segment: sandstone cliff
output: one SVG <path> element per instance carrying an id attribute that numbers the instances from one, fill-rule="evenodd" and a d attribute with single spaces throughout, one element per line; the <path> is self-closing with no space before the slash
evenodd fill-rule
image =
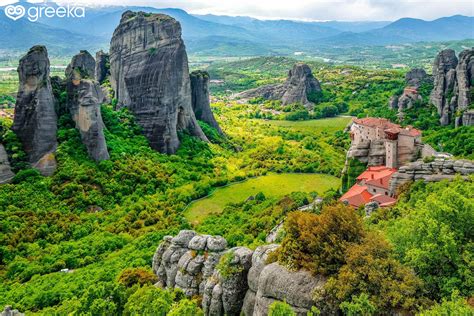
<path id="1" fill-rule="evenodd" d="M 56 162 L 54 156 L 54 152 L 57 146 L 56 134 L 57 130 L 57 118 L 50 78 L 50 64 L 46 48 L 43 46 L 33 46 L 25 56 L 20 59 L 20 63 L 18 68 L 19 78 L 19 87 L 15 109 L 15 114 L 12 129 L 16 134 L 22 143 L 24 149 L 28 156 L 29 162 L 44 175 L 51 175 L 56 170 Z"/>
<path id="2" fill-rule="evenodd" d="M 166 15 L 127 11 L 123 14 L 119 25 L 114 32 L 110 48 L 111 83 L 118 101 L 118 108 L 127 106 L 134 115 L 144 134 L 149 140 L 151 147 L 163 153 L 175 153 L 179 146 L 178 131 L 185 131 L 207 142 L 206 137 L 199 126 L 192 110 L 191 89 L 187 55 L 181 35 L 181 26 L 176 20 Z"/>
<path id="3" fill-rule="evenodd" d="M 262 97 L 271 100 L 281 100 L 283 105 L 287 105 L 295 103 L 299 103 L 309 107 L 313 104 L 308 100 L 308 96 L 315 93 L 321 92 L 321 87 L 319 82 L 313 75 L 308 65 L 302 63 L 298 63 L 289 71 L 287 80 L 283 84 L 269 85 L 246 91 L 236 95 L 237 98 L 248 99 L 258 97 Z"/>
<path id="4" fill-rule="evenodd" d="M 390 184 L 390 190 L 391 194 L 396 194 L 398 188 L 404 184 L 418 180 L 423 180 L 429 182 L 440 181 L 446 179 L 451 179 L 457 175 L 466 176 L 474 173 L 474 162 L 467 160 L 456 160 L 437 158 L 431 162 L 424 162 L 421 160 L 416 161 L 407 165 L 400 167 L 398 171 L 392 177 Z"/>
<path id="5" fill-rule="evenodd" d="M 430 102 L 436 106 L 440 117 L 440 121 L 442 125 L 447 125 L 454 121 L 456 125 L 463 124 L 462 115 L 469 107 L 472 102 L 470 89 L 473 85 L 474 71 L 474 49 L 465 50 L 459 54 L 459 60 L 456 56 L 454 50 L 447 49 L 440 52 L 435 59 L 433 66 L 433 71 L 434 87 L 430 97 Z M 469 123 L 468 119 L 466 122 Z"/>
<path id="6" fill-rule="evenodd" d="M 94 58 L 86 51 L 82 51 L 73 57 L 71 62 L 66 69 L 68 104 L 68 108 L 75 123 L 80 132 L 82 141 L 86 146 L 89 156 L 96 161 L 109 159 L 109 155 L 103 130 L 104 126 L 101 115 L 100 105 L 104 100 L 104 96 L 101 88 L 98 83 L 94 80 L 95 66 Z"/>
<path id="7" fill-rule="evenodd" d="M 195 115 L 197 119 L 202 121 L 217 129 L 220 134 L 223 134 L 221 129 L 216 120 L 213 114 L 210 106 L 209 91 L 209 74 L 204 71 L 195 71 L 190 74 L 192 97 L 192 107 Z"/>
<path id="8" fill-rule="evenodd" d="M 200 235 L 193 231 L 181 231 L 176 237 L 166 236 L 153 257 L 153 270 L 159 278 L 158 286 L 182 289 L 188 297 L 198 295 L 202 297 L 202 307 L 206 315 L 230 315 L 263 316 L 268 314 L 268 308 L 275 301 L 286 301 L 298 315 L 304 316 L 314 304 L 312 297 L 314 289 L 321 287 L 326 281 L 322 278 L 315 278 L 310 273 L 303 271 L 291 272 L 276 263 L 268 264 L 267 259 L 269 253 L 276 249 L 279 245 L 270 245 L 260 246 L 254 251 L 244 247 L 227 248 L 227 242 L 222 237 L 216 236 Z"/>

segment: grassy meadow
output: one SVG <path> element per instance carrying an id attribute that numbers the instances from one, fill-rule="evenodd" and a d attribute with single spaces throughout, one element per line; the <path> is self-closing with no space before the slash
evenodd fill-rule
<path id="1" fill-rule="evenodd" d="M 322 174 L 308 174 L 286 173 L 284 174 L 270 174 L 263 176 L 246 180 L 240 183 L 232 184 L 222 188 L 218 188 L 209 196 L 191 203 L 185 212 L 185 217 L 193 224 L 198 224 L 210 214 L 217 214 L 221 212 L 228 203 L 239 203 L 260 192 L 269 197 L 282 197 L 293 192 L 315 192 L 321 194 L 330 189 L 337 189 L 340 184 L 340 179 L 334 176 Z"/>

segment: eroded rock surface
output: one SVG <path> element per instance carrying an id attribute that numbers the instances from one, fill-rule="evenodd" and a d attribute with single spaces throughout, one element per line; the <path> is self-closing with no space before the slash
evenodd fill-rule
<path id="1" fill-rule="evenodd" d="M 188 60 L 184 44 L 181 35 L 181 26 L 176 20 L 166 15 L 126 11 L 122 16 L 120 23 L 114 32 L 110 48 L 111 83 L 118 101 L 118 108 L 127 106 L 134 115 L 144 134 L 148 139 L 152 148 L 163 153 L 175 153 L 179 146 L 178 131 L 185 131 L 207 142 L 207 139 L 196 120 L 192 107 Z"/>
<path id="2" fill-rule="evenodd" d="M 188 297 L 202 296 L 202 307 L 205 315 L 244 315 L 248 316 L 267 315 L 270 304 L 276 301 L 286 301 L 298 315 L 305 315 L 314 304 L 312 297 L 314 290 L 321 287 L 326 281 L 322 278 L 315 278 L 309 272 L 303 271 L 291 272 L 276 263 L 267 264 L 268 255 L 279 246 L 275 244 L 260 246 L 254 251 L 244 247 L 227 248 L 227 243 L 224 238 L 217 236 L 201 235 L 189 230 L 183 230 L 176 237 L 168 236 L 163 239 L 153 258 L 153 269 L 159 280 L 156 286 L 175 288 L 181 288 Z"/>
<path id="3" fill-rule="evenodd" d="M 210 106 L 209 89 L 209 74 L 204 71 L 195 71 L 190 74 L 192 97 L 192 107 L 195 115 L 197 119 L 202 121 L 217 129 L 220 134 L 223 134 L 221 129 L 216 120 L 213 114 Z"/>
<path id="4" fill-rule="evenodd" d="M 248 99 L 258 97 L 262 97 L 271 100 L 281 100 L 283 105 L 287 105 L 295 103 L 299 103 L 310 107 L 312 103 L 308 101 L 308 96 L 315 93 L 321 92 L 321 87 L 319 82 L 313 75 L 308 65 L 302 63 L 298 63 L 289 71 L 287 80 L 282 84 L 269 85 L 246 91 L 236 95 L 237 98 Z"/>
<path id="5" fill-rule="evenodd" d="M 57 130 L 57 116 L 55 110 L 55 105 L 50 78 L 50 64 L 47 51 L 44 46 L 33 46 L 25 56 L 20 59 L 20 63 L 18 68 L 19 78 L 19 87 L 15 109 L 15 114 L 12 129 L 23 144 L 23 148 L 28 156 L 29 162 L 43 174 L 47 176 L 53 174 L 56 168 L 56 162 L 54 156 L 54 152 L 57 146 L 56 134 Z"/>
<path id="6" fill-rule="evenodd" d="M 424 162 L 421 160 L 416 161 L 407 165 L 400 167 L 398 171 L 392 177 L 390 183 L 390 190 L 392 194 L 397 193 L 397 189 L 402 185 L 406 183 L 418 180 L 423 180 L 429 182 L 434 182 L 446 179 L 451 179 L 457 175 L 466 176 L 474 173 L 474 162 L 467 160 L 455 160 L 438 158 L 431 162 Z"/>
<path id="7" fill-rule="evenodd" d="M 457 58 L 454 50 L 448 49 L 441 51 L 437 56 L 434 62 L 433 67 L 434 88 L 430 96 L 430 100 L 437 108 L 440 119 L 441 125 L 447 125 L 454 121 L 458 126 L 465 121 L 461 118 L 473 100 L 471 100 L 471 87 L 473 86 L 474 66 L 474 48 L 462 51 L 459 55 L 459 59 Z"/>
<path id="8" fill-rule="evenodd" d="M 13 178 L 15 176 L 11 169 L 9 162 L 7 153 L 3 145 L 1 143 L 0 146 L 0 184 L 2 184 L 9 183 Z"/>
<path id="9" fill-rule="evenodd" d="M 82 51 L 77 55 L 75 55 L 66 70 L 68 101 L 68 108 L 75 123 L 80 132 L 82 141 L 85 145 L 89 155 L 93 160 L 98 161 L 109 159 L 109 155 L 103 130 L 104 126 L 101 115 L 100 106 L 104 100 L 104 96 L 101 88 L 97 81 L 94 80 L 95 72 L 95 62 L 93 57 L 86 51 Z"/>

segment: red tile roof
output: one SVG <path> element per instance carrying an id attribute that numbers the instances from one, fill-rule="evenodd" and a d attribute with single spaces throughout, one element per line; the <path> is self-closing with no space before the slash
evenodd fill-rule
<path id="1" fill-rule="evenodd" d="M 370 167 L 360 175 L 357 178 L 358 183 L 363 181 L 365 185 L 369 185 L 379 187 L 385 189 L 389 189 L 389 182 L 392 175 L 398 170 L 394 168 L 390 168 L 383 166 L 376 166 L 374 167 Z"/>
<path id="2" fill-rule="evenodd" d="M 395 204 L 396 199 L 387 195 L 381 194 L 371 194 L 368 189 L 368 186 L 378 187 L 388 191 L 391 177 L 398 169 L 381 166 L 374 166 L 369 168 L 357 177 L 357 183 L 348 190 L 340 199 L 340 201 L 347 201 L 352 206 L 356 208 L 369 202 L 374 201 L 378 202 L 381 207 L 388 206 Z"/>
<path id="3" fill-rule="evenodd" d="M 412 127 L 413 126 L 401 127 L 400 125 L 393 123 L 388 119 L 380 118 L 366 117 L 368 118 L 354 119 L 353 118 L 353 122 L 357 124 L 374 128 L 380 128 L 386 132 L 395 134 L 399 133 L 403 135 L 408 135 L 414 137 L 420 136 L 422 132 Z"/>
<path id="4" fill-rule="evenodd" d="M 340 199 L 340 201 L 347 201 L 351 206 L 355 207 L 359 207 L 360 205 L 364 205 L 369 202 L 372 195 L 367 191 L 367 187 L 366 186 L 362 186 L 358 184 L 356 184 L 350 188 Z"/>
<path id="5" fill-rule="evenodd" d="M 379 194 L 377 194 L 371 197 L 371 201 L 375 201 L 379 203 L 379 206 L 383 207 L 386 206 L 390 206 L 395 204 L 397 200 L 394 198 L 387 195 Z"/>

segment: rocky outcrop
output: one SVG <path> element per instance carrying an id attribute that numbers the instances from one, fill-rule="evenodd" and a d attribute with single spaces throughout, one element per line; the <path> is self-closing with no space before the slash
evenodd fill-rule
<path id="1" fill-rule="evenodd" d="M 390 98 L 389 103 L 389 108 L 394 110 L 398 110 L 399 114 L 399 117 L 403 118 L 403 110 L 412 108 L 417 101 L 423 100 L 420 94 L 419 96 L 418 89 L 424 81 L 428 80 L 428 76 L 424 70 L 419 68 L 415 68 L 407 72 L 405 76 L 405 87 L 401 95 L 394 95 Z"/>
<path id="2" fill-rule="evenodd" d="M 56 168 L 56 162 L 54 156 L 54 152 L 57 146 L 57 140 L 56 136 L 57 128 L 57 116 L 55 110 L 55 104 L 50 79 L 50 64 L 46 48 L 43 46 L 33 46 L 25 56 L 20 59 L 20 63 L 18 68 L 19 78 L 19 87 L 15 109 L 15 114 L 12 129 L 23 144 L 23 148 L 27 155 L 29 162 L 43 174 L 47 176 L 53 174 Z"/>
<path id="3" fill-rule="evenodd" d="M 206 137 L 198 124 L 192 109 L 191 90 L 187 55 L 181 35 L 181 26 L 176 20 L 166 15 L 126 11 L 122 16 L 120 23 L 114 32 L 110 48 L 111 84 L 118 102 L 117 107 L 128 107 L 135 117 L 152 148 L 163 153 L 175 153 L 179 146 L 178 131 L 185 131 L 207 142 Z"/>
<path id="4" fill-rule="evenodd" d="M 193 231 L 183 230 L 176 237 L 166 236 L 153 257 L 153 269 L 159 280 L 156 286 L 182 289 L 188 297 L 202 296 L 202 308 L 206 315 L 233 315 L 260 316 L 267 315 L 269 307 L 275 301 L 286 301 L 298 315 L 305 315 L 314 304 L 312 297 L 314 290 L 324 285 L 325 279 L 314 277 L 308 272 L 302 271 L 291 272 L 276 263 L 268 264 L 267 260 L 269 253 L 275 250 L 279 245 L 268 245 L 260 246 L 254 251 L 244 247 L 227 248 L 227 242 L 222 237 L 216 236 L 200 235 Z"/>
<path id="5" fill-rule="evenodd" d="M 7 305 L 4 309 L 0 314 L 0 316 L 24 316 L 25 314 L 20 312 L 17 310 L 12 308 L 11 306 Z"/>
<path id="6" fill-rule="evenodd" d="M 451 179 L 457 175 L 467 176 L 474 173 L 474 162 L 467 160 L 457 160 L 438 158 L 431 162 L 424 162 L 421 160 L 416 161 L 407 165 L 400 167 L 398 171 L 392 177 L 390 183 L 390 190 L 391 194 L 396 194 L 398 188 L 404 184 L 418 180 L 422 180 L 430 182 L 440 181 L 446 179 Z"/>
<path id="7" fill-rule="evenodd" d="M 93 57 L 86 51 L 81 51 L 79 54 L 75 55 L 66 70 L 68 100 L 67 105 L 73 119 L 80 132 L 82 141 L 86 147 L 89 155 L 93 160 L 98 161 L 109 159 L 109 155 L 103 130 L 104 126 L 101 115 L 100 106 L 104 100 L 104 96 L 100 85 L 94 80 L 95 72 L 95 62 Z"/>
<path id="8" fill-rule="evenodd" d="M 196 119 L 200 120 L 208 124 L 216 129 L 221 134 L 223 134 L 213 114 L 210 106 L 209 89 L 209 74 L 204 71 L 195 71 L 190 74 L 191 87 L 192 93 L 192 106 Z"/>
<path id="9" fill-rule="evenodd" d="M 369 166 L 385 165 L 386 155 L 385 143 L 383 139 L 378 140 L 364 140 L 357 144 L 352 144 L 347 153 L 347 159 L 353 158 L 358 160 L 363 163 L 365 163 Z"/>
<path id="10" fill-rule="evenodd" d="M 412 69 L 406 73 L 405 77 L 405 81 L 407 85 L 412 87 L 419 88 L 420 86 L 427 77 L 427 74 L 425 70 L 420 68 L 414 68 Z"/>
<path id="11" fill-rule="evenodd" d="M 281 100 L 283 105 L 298 103 L 308 106 L 312 106 L 312 102 L 308 101 L 308 96 L 316 93 L 321 92 L 321 87 L 319 82 L 313 75 L 308 65 L 302 63 L 298 63 L 289 71 L 287 80 L 283 84 L 269 85 L 246 91 L 243 92 L 236 95 L 237 98 L 248 99 L 258 97 L 262 97 L 271 100 Z"/>
<path id="12" fill-rule="evenodd" d="M 95 79 L 101 84 L 107 79 L 110 74 L 110 59 L 109 54 L 105 53 L 101 50 L 101 51 L 96 52 L 95 67 Z"/>
<path id="13" fill-rule="evenodd" d="M 447 49 L 440 52 L 436 58 L 433 65 L 433 69 L 434 87 L 431 93 L 430 98 L 431 103 L 436 106 L 440 117 L 440 121 L 442 125 L 447 125 L 454 121 L 459 125 L 464 122 L 461 118 L 473 100 L 471 100 L 471 94 L 470 90 L 473 85 L 474 71 L 474 49 L 465 50 L 459 54 L 459 60 L 456 56 L 454 50 Z"/>
<path id="14" fill-rule="evenodd" d="M 3 145 L 1 143 L 0 146 L 0 184 L 3 184 L 8 183 L 12 180 L 15 175 L 12 171 L 9 162 L 7 153 Z"/>

